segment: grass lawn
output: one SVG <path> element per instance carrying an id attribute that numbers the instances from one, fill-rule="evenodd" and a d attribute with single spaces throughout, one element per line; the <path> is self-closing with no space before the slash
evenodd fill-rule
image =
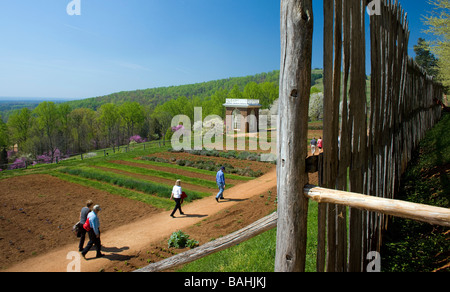
<path id="1" fill-rule="evenodd" d="M 277 230 L 275 228 L 238 245 L 220 252 L 211 255 L 191 263 L 179 269 L 180 272 L 274 272 L 274 267 L 276 244 L 276 236 Z M 306 271 L 311 272 L 316 271 L 317 239 L 317 221 L 318 205 L 315 201 L 310 201 L 308 216 L 308 235 L 307 248 Z"/>

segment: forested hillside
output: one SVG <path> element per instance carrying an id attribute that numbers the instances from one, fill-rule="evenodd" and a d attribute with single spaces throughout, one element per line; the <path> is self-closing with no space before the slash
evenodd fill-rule
<path id="1" fill-rule="evenodd" d="M 169 100 L 182 96 L 190 98 L 196 96 L 203 99 L 212 95 L 221 90 L 230 90 L 236 87 L 242 92 L 248 83 L 254 82 L 258 84 L 268 82 L 274 83 L 278 84 L 279 76 L 279 70 L 265 73 L 242 77 L 236 77 L 194 84 L 147 89 L 114 93 L 109 95 L 68 102 L 72 108 L 89 108 L 95 110 L 105 103 L 114 103 L 118 105 L 128 102 L 137 102 L 144 106 L 147 105 L 154 107 L 162 104 Z"/>
<path id="2" fill-rule="evenodd" d="M 10 114 L 15 111 L 20 109 L 25 108 L 33 109 L 37 107 L 39 103 L 39 101 L 22 101 L 0 100 L 0 115 L 5 123 L 8 119 Z"/>
<path id="3" fill-rule="evenodd" d="M 131 91 L 125 91 L 102 96 L 66 102 L 72 109 L 83 108 L 96 110 L 102 105 L 108 103 L 112 103 L 120 105 L 126 102 L 137 102 L 143 106 L 149 106 L 153 108 L 159 105 L 163 104 L 169 100 L 184 96 L 188 98 L 192 98 L 197 97 L 201 100 L 206 99 L 223 90 L 229 91 L 236 87 L 241 92 L 243 92 L 247 84 L 252 83 L 260 84 L 269 82 L 275 85 L 279 84 L 279 69 L 271 72 L 258 74 L 244 77 L 236 77 L 200 83 L 176 86 L 153 88 Z M 5 123 L 8 121 L 10 115 L 15 111 L 24 108 L 32 110 L 39 105 L 40 101 L 0 101 L 0 115 Z M 312 75 L 312 80 L 313 92 L 318 92 L 323 91 L 322 81 L 323 73 L 321 69 L 314 69 Z M 264 107 L 269 106 L 263 96 L 262 101 Z M 259 96 L 254 98 L 262 99 Z"/>
<path id="4" fill-rule="evenodd" d="M 45 155 L 45 160 L 54 160 L 56 156 L 79 153 L 85 153 L 92 150 L 110 147 L 114 148 L 134 141 L 138 142 L 164 138 L 171 133 L 171 121 L 174 116 L 182 114 L 194 119 L 194 107 L 201 107 L 203 118 L 210 115 L 225 116 L 225 109 L 223 105 L 227 98 L 240 99 L 240 98 L 259 99 L 263 109 L 268 109 L 278 97 L 279 87 L 279 70 L 250 76 L 231 78 L 188 85 L 165 87 L 116 93 L 105 96 L 61 103 L 57 103 L 44 101 L 38 104 L 17 104 L 13 110 L 6 108 L 7 112 L 0 113 L 9 118 L 2 120 L 0 115 L 0 150 L 12 149 L 12 145 L 18 145 L 18 152 L 8 154 L 8 159 L 10 163 L 19 159 L 29 159 Z M 322 76 L 321 70 L 314 70 L 312 78 L 313 92 L 320 92 Z"/>

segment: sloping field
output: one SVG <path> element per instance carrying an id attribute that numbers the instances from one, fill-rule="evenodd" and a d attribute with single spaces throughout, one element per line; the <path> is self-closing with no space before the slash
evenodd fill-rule
<path id="1" fill-rule="evenodd" d="M 112 229 L 173 208 L 174 204 L 169 198 L 176 179 L 182 179 L 182 188 L 189 195 L 184 205 L 196 200 L 214 195 L 218 191 L 215 182 L 215 171 L 210 171 L 181 166 L 171 163 L 165 163 L 127 159 L 110 161 L 101 160 L 93 163 L 82 163 L 49 171 L 44 174 L 32 174 L 0 180 L 0 189 L 5 191 L 0 193 L 0 270 L 5 269 L 18 262 L 43 255 L 64 245 L 72 244 L 78 240 L 71 231 L 73 226 L 79 219 L 79 212 L 89 198 L 102 206 L 101 223 L 102 233 Z M 255 178 L 226 174 L 228 188 L 242 184 Z M 274 165 L 267 164 L 273 169 Z"/>
<path id="2" fill-rule="evenodd" d="M 102 230 L 106 231 L 119 226 L 159 212 L 160 210 L 148 204 L 118 196 L 105 191 L 68 182 L 52 176 L 38 174 L 11 178 L 0 181 L 0 187 L 2 191 L 0 195 L 0 269 L 4 269 L 9 266 L 20 261 L 44 254 L 54 249 L 78 241 L 71 231 L 73 226 L 79 219 L 79 212 L 89 198 L 103 208 L 101 226 Z"/>

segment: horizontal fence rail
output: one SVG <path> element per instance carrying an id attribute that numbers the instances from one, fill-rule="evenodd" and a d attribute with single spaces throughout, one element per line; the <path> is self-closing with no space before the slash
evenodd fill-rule
<path id="1" fill-rule="evenodd" d="M 199 247 L 174 256 L 169 258 L 149 265 L 135 272 L 156 272 L 165 270 L 189 263 L 209 255 L 228 248 L 243 242 L 256 236 L 266 231 L 273 229 L 277 224 L 277 213 L 275 212 L 268 216 L 263 218 L 244 228 L 238 231 L 218 239 L 205 244 Z"/>
<path id="2" fill-rule="evenodd" d="M 405 218 L 437 225 L 450 227 L 450 209 L 437 207 L 397 200 L 376 197 L 354 193 L 328 189 L 311 185 L 306 185 L 304 189 L 304 194 L 307 198 L 320 203 L 331 203 L 339 205 L 343 205 L 363 210 L 373 211 L 382 214 Z M 162 271 L 186 264 L 223 250 L 236 245 L 274 228 L 277 226 L 278 214 L 276 212 L 269 215 L 240 230 L 216 240 L 205 244 L 199 247 L 149 265 L 134 272 L 157 272 Z"/>
<path id="3" fill-rule="evenodd" d="M 311 185 L 307 185 L 304 190 L 305 195 L 310 199 L 320 203 L 329 203 L 348 206 L 362 210 L 371 211 L 383 214 L 424 222 L 435 225 L 450 227 L 450 209 L 420 204 L 404 201 L 377 197 L 342 191 L 327 189 Z"/>

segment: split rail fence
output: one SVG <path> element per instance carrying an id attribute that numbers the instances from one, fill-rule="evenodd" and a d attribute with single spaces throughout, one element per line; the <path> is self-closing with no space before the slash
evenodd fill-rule
<path id="1" fill-rule="evenodd" d="M 397 216 L 450 227 L 450 209 L 440 208 L 394 200 L 394 195 L 398 189 L 400 178 L 412 156 L 413 151 L 429 129 L 440 119 L 443 88 L 408 56 L 409 31 L 406 13 L 396 1 L 379 0 L 380 14 L 370 16 L 370 94 L 367 93 L 366 66 L 366 6 L 374 1 L 356 0 L 324 0 L 324 113 L 323 154 L 319 168 L 319 187 L 309 185 L 306 171 L 308 108 L 310 91 L 313 25 L 312 0 L 281 0 L 281 51 L 279 111 L 277 144 L 278 148 L 277 181 L 278 208 L 277 212 L 237 232 L 198 248 L 144 268 L 138 271 L 157 271 L 191 261 L 236 244 L 277 226 L 277 246 L 274 271 L 305 271 L 308 199 L 319 201 L 317 271 L 339 271 L 362 272 L 365 267 L 365 256 L 370 251 L 380 251 L 382 231 L 387 227 L 387 216 Z"/>

